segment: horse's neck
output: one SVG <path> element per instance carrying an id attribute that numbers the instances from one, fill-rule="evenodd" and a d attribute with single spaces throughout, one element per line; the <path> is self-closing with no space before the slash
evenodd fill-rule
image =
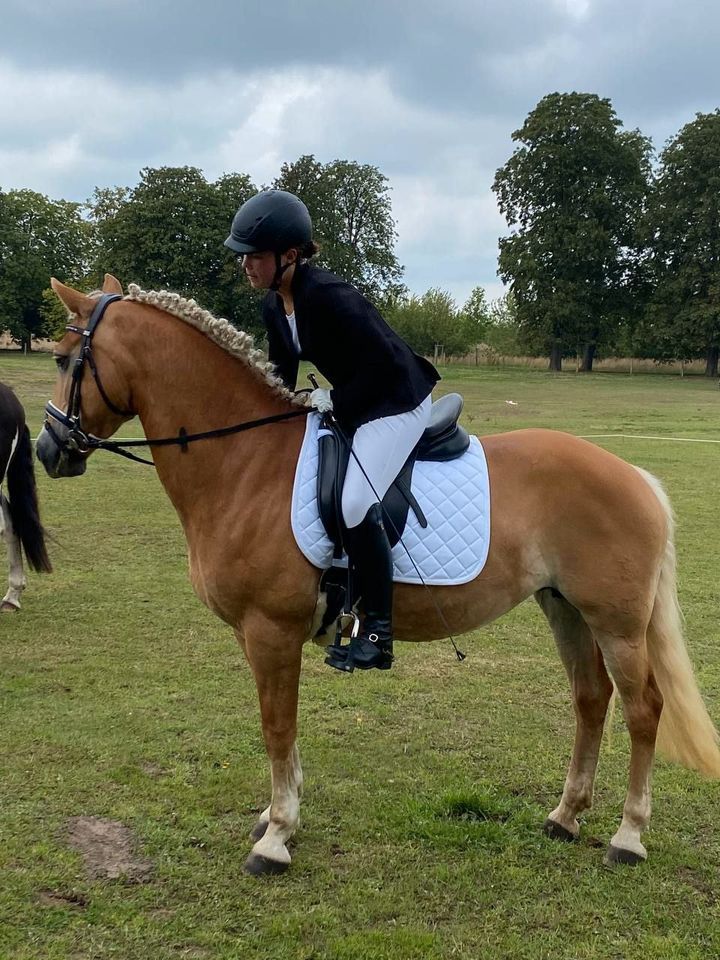
<path id="1" fill-rule="evenodd" d="M 228 354 L 199 332 L 180 320 L 163 314 L 157 321 L 153 337 L 145 339 L 145 349 L 133 349 L 136 367 L 132 380 L 133 401 L 147 437 L 175 437 L 182 427 L 189 434 L 211 430 L 291 410 L 290 402 L 278 394 L 245 362 Z M 250 510 L 258 498 L 272 496 L 271 487 L 275 480 L 283 481 L 277 465 L 292 458 L 293 441 L 288 445 L 289 436 L 301 436 L 297 429 L 288 431 L 289 424 L 259 428 L 223 438 L 203 440 L 190 444 L 185 454 L 179 446 L 153 448 L 158 475 L 182 520 L 188 537 L 196 526 L 212 522 L 213 509 L 220 518 L 234 500 Z"/>

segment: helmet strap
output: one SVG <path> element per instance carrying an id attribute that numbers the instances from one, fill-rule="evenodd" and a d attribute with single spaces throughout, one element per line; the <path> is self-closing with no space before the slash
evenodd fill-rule
<path id="1" fill-rule="evenodd" d="M 274 277 L 270 287 L 271 290 L 275 291 L 279 290 L 284 273 L 292 265 L 291 261 L 282 266 L 281 259 L 281 254 L 276 251 L 275 256 L 276 269 Z"/>

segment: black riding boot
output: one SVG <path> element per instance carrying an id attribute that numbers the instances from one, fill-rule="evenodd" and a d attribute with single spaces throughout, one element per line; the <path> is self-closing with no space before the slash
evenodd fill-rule
<path id="1" fill-rule="evenodd" d="M 327 664 L 350 673 L 354 669 L 389 669 L 393 660 L 392 649 L 392 626 L 393 566 L 390 546 L 382 520 L 382 511 L 379 504 L 374 504 L 359 525 L 347 530 L 346 547 L 349 558 L 356 570 L 359 581 L 364 617 L 360 632 L 347 647 L 341 648 L 334 646 L 328 648 Z"/>

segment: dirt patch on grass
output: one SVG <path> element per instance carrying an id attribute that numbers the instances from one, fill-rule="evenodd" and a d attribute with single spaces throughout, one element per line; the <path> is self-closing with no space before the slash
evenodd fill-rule
<path id="1" fill-rule="evenodd" d="M 81 894 L 73 892 L 65 892 L 49 890 L 41 890 L 38 895 L 38 902 L 43 906 L 67 908 L 80 909 L 84 909 L 88 904 L 87 898 Z"/>
<path id="2" fill-rule="evenodd" d="M 89 816 L 70 818 L 67 824 L 67 837 L 70 846 L 82 854 L 87 875 L 91 879 L 116 879 L 121 878 L 131 882 L 141 883 L 147 880 L 152 870 L 152 864 L 150 860 L 138 857 L 135 853 L 135 840 L 131 831 L 120 822 Z"/>

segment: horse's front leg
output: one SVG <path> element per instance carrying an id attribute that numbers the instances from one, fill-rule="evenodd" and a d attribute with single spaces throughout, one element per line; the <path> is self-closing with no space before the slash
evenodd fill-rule
<path id="1" fill-rule="evenodd" d="M 299 818 L 299 803 L 302 786 L 302 774 L 296 741 L 298 692 L 303 638 L 293 638 L 292 632 L 271 621 L 263 619 L 243 628 L 243 646 L 254 675 L 259 697 L 263 735 L 271 767 L 272 794 L 270 806 L 262 813 L 252 835 L 256 841 L 244 867 L 247 872 L 254 875 L 282 873 L 292 861 L 286 845 L 296 828 Z"/>
<path id="2" fill-rule="evenodd" d="M 4 495 L 0 493 L 0 533 L 6 542 L 8 554 L 9 572 L 9 587 L 4 597 L 0 603 L 0 612 L 14 612 L 20 608 L 21 595 L 26 585 L 26 579 L 23 568 L 23 561 L 20 541 L 13 528 L 9 505 Z"/>
<path id="3" fill-rule="evenodd" d="M 263 837 L 269 824 L 272 805 L 272 802 L 261 813 L 250 834 L 250 839 L 256 842 Z M 299 800 L 301 799 L 303 786 L 303 775 L 300 760 L 299 749 L 296 742 L 293 751 L 293 759 L 295 783 Z"/>

